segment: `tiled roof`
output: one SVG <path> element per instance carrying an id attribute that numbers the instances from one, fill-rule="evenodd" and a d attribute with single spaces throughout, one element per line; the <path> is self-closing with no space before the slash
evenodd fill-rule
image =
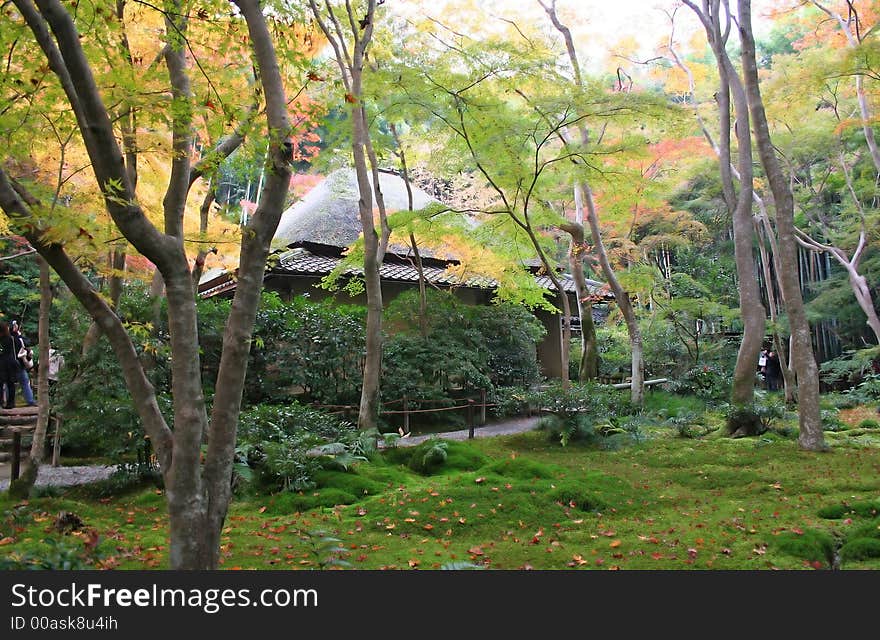
<path id="1" fill-rule="evenodd" d="M 267 275 L 286 276 L 305 276 L 322 277 L 331 273 L 342 261 L 341 255 L 335 255 L 332 249 L 343 249 L 320 245 L 309 245 L 312 250 L 302 246 L 296 246 L 280 253 L 267 270 Z M 462 267 L 453 261 L 445 267 L 438 266 L 441 262 L 435 259 L 426 259 L 423 264 L 423 270 L 427 282 L 438 286 L 461 287 L 489 290 L 497 289 L 498 281 L 488 277 L 468 274 Z M 387 254 L 386 259 L 380 269 L 380 277 L 387 282 L 418 282 L 418 271 L 405 255 Z M 222 275 L 203 281 L 200 286 L 200 296 L 210 297 L 235 288 L 235 280 L 227 275 Z M 569 274 L 557 274 L 567 293 L 576 294 L 574 282 Z M 541 287 L 553 291 L 555 287 L 548 275 L 536 275 L 535 280 Z M 587 285 L 593 294 L 604 287 L 603 283 L 587 279 Z M 350 267 L 345 272 L 349 274 L 362 274 L 362 268 Z M 606 298 L 610 299 L 611 295 L 607 293 Z"/>
<path id="2" fill-rule="evenodd" d="M 270 269 L 270 273 L 278 275 L 305 275 L 324 276 L 332 272 L 343 258 L 315 254 L 302 247 L 297 247 L 287 251 L 281 255 L 276 265 Z M 427 281 L 433 284 L 449 286 L 462 286 L 481 289 L 494 289 L 499 285 L 495 279 L 460 272 L 460 267 L 454 264 L 447 268 L 424 265 L 423 270 Z M 404 282 L 417 282 L 419 278 L 417 270 L 413 264 L 400 263 L 406 259 L 395 255 L 396 262 L 386 261 L 379 270 L 382 280 Z M 575 293 L 575 287 L 572 277 L 566 274 L 558 274 L 566 292 Z M 549 290 L 556 289 L 547 275 L 537 275 L 536 280 L 539 285 Z M 603 287 L 602 283 L 588 279 L 588 287 L 594 292 Z M 346 273 L 362 273 L 361 269 L 354 267 L 348 269 Z"/>

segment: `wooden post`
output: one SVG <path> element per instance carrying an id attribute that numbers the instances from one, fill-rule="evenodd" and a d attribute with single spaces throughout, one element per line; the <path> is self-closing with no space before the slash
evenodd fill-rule
<path id="1" fill-rule="evenodd" d="M 404 434 L 410 433 L 410 421 L 409 408 L 408 397 L 405 393 L 402 400 L 403 406 L 403 426 Z"/>
<path id="2" fill-rule="evenodd" d="M 468 399 L 468 403 L 466 409 L 466 418 L 468 430 L 468 438 L 473 440 L 474 436 L 474 405 L 475 403 L 473 399 Z"/>
<path id="3" fill-rule="evenodd" d="M 62 419 L 60 415 L 56 415 L 54 419 L 56 424 L 53 445 L 52 466 L 55 467 L 59 466 L 60 458 L 61 431 Z"/>
<path id="4" fill-rule="evenodd" d="M 481 426 L 486 424 L 487 420 L 487 391 L 484 389 L 480 389 L 480 402 L 481 406 L 480 421 Z"/>
<path id="5" fill-rule="evenodd" d="M 18 479 L 20 474 L 21 456 L 21 435 L 20 431 L 16 429 L 13 433 L 11 472 L 11 481 L 14 481 Z"/>

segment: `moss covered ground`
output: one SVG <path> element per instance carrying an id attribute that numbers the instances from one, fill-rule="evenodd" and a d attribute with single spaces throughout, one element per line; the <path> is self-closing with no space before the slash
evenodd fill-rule
<path id="1" fill-rule="evenodd" d="M 719 430 L 699 439 L 680 438 L 674 428 L 653 427 L 642 442 L 611 451 L 550 442 L 541 431 L 446 445 L 442 464 L 410 464 L 413 450 L 392 450 L 370 462 L 359 463 L 350 472 L 326 471 L 318 475 L 318 488 L 307 492 L 238 496 L 232 505 L 223 533 L 222 562 L 226 569 L 306 569 L 327 566 L 327 554 L 356 569 L 436 569 L 466 564 L 501 569 L 824 569 L 880 569 L 880 448 L 873 445 L 874 437 L 835 435 L 830 453 L 811 453 L 798 450 L 795 440 L 770 433 L 757 438 L 728 439 Z M 18 501 L 0 495 L 0 558 L 19 558 L 28 553 L 40 556 L 50 543 L 81 551 L 93 567 L 131 569 L 167 567 L 167 519 L 164 494 L 153 486 L 117 497 L 88 497 L 74 492 Z M 61 511 L 74 512 L 84 524 L 77 531 L 61 530 L 55 521 Z M 329 536 L 338 539 L 338 550 L 329 552 L 319 539 Z"/>

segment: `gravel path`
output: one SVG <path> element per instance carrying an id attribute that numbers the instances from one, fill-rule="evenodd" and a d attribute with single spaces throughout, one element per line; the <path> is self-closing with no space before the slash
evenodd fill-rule
<path id="1" fill-rule="evenodd" d="M 35 486 L 54 486 L 65 487 L 89 483 L 108 478 L 115 471 L 116 467 L 107 465 L 85 466 L 53 467 L 45 465 L 40 467 L 39 473 L 35 482 Z M 4 491 L 8 488 L 9 479 L 0 480 L 0 491 Z"/>
<path id="2" fill-rule="evenodd" d="M 539 416 L 533 416 L 508 420 L 476 427 L 474 431 L 474 437 L 479 438 L 513 434 L 534 430 L 540 418 Z M 450 440 L 468 440 L 469 430 L 465 429 L 456 431 L 414 436 L 403 438 L 398 441 L 399 446 L 413 446 L 434 437 Z"/>
<path id="3" fill-rule="evenodd" d="M 104 465 L 84 466 L 52 467 L 44 464 L 40 469 L 39 474 L 35 482 L 35 486 L 54 486 L 65 487 L 89 483 L 109 478 L 117 467 Z M 532 430 L 536 428 L 539 417 L 533 416 L 508 420 L 476 427 L 474 431 L 474 437 L 479 438 L 513 434 Z M 456 431 L 407 437 L 398 441 L 399 446 L 413 446 L 431 438 L 436 437 L 451 440 L 468 440 L 469 431 L 465 429 Z M 0 479 L 0 491 L 5 491 L 8 487 L 9 479 Z"/>

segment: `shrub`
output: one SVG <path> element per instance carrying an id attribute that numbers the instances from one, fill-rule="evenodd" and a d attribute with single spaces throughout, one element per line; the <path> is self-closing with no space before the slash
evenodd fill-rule
<path id="1" fill-rule="evenodd" d="M 507 417 L 524 415 L 528 410 L 530 403 L 530 398 L 531 390 L 526 387 L 496 387 L 487 398 L 489 403 L 495 405 L 491 409 L 492 413 L 498 417 Z"/>
<path id="2" fill-rule="evenodd" d="M 725 398 L 729 392 L 731 383 L 730 378 L 726 371 L 717 365 L 711 364 L 705 364 L 687 370 L 669 385 L 672 392 L 684 395 L 694 395 L 705 399 L 718 400 Z"/>
<path id="3" fill-rule="evenodd" d="M 837 432 L 840 431 L 846 430 L 850 427 L 840 419 L 838 409 L 821 409 L 820 412 L 822 428 L 825 431 Z"/>
<path id="4" fill-rule="evenodd" d="M 486 464 L 487 458 L 466 443 L 442 440 L 436 438 L 432 438 L 412 448 L 408 464 L 409 468 L 423 475 L 430 475 L 441 470 L 472 471 L 480 468 Z"/>
<path id="5" fill-rule="evenodd" d="M 105 456 L 134 458 L 144 448 L 144 434 L 136 408 L 124 381 L 121 367 L 107 340 L 100 340 L 83 355 L 82 350 L 83 339 L 91 320 L 73 299 L 62 298 L 56 345 L 65 358 L 65 364 L 59 374 L 59 384 L 52 389 L 52 403 L 64 416 L 64 446 L 66 454 L 76 456 Z M 159 407 L 166 419 L 171 417 L 169 353 L 163 327 L 152 327 L 152 312 L 146 287 L 127 286 L 119 304 L 119 313 L 126 323 L 138 354 L 152 365 L 147 368 L 150 381 L 156 389 Z"/>
<path id="6" fill-rule="evenodd" d="M 785 418 L 788 413 L 783 400 L 777 395 L 773 395 L 760 391 L 756 391 L 754 401 L 747 405 L 733 405 L 728 408 L 726 415 L 726 421 L 727 429 L 730 435 L 747 436 L 759 435 L 776 428 L 778 422 Z"/>
<path id="7" fill-rule="evenodd" d="M 301 390 L 305 400 L 330 404 L 353 404 L 359 400 L 365 347 L 364 331 L 366 312 L 365 307 L 338 304 L 331 300 L 316 303 L 299 295 L 285 304 L 275 293 L 264 293 L 255 328 L 255 346 L 251 354 L 248 371 L 248 401 L 253 402 L 278 402 Z"/>
<path id="8" fill-rule="evenodd" d="M 408 465 L 412 470 L 424 475 L 428 475 L 445 463 L 448 457 L 447 449 L 448 442 L 435 439 L 430 439 L 415 447 L 410 458 Z"/>
<path id="9" fill-rule="evenodd" d="M 461 389 L 491 389 L 504 386 L 526 386 L 538 380 L 540 375 L 536 357 L 536 344 L 546 330 L 531 313 L 519 306 L 506 304 L 487 306 L 467 305 L 449 292 L 428 291 L 431 313 L 427 325 L 427 335 L 422 335 L 418 321 L 418 292 L 412 291 L 400 295 L 391 302 L 386 312 L 386 326 L 389 331 L 383 350 L 384 365 L 383 392 L 388 399 L 396 399 L 406 395 L 414 401 L 438 401 L 452 397 L 455 391 Z"/>
<path id="10" fill-rule="evenodd" d="M 858 424 L 858 428 L 865 429 L 880 429 L 880 421 L 873 419 L 864 419 Z"/>
<path id="11" fill-rule="evenodd" d="M 259 405 L 242 412 L 240 420 L 238 447 L 236 458 L 238 465 L 255 471 L 262 485 L 273 490 L 281 489 L 298 491 L 313 488 L 315 475 L 321 470 L 323 461 L 337 459 L 341 466 L 346 467 L 356 459 L 363 459 L 368 447 L 362 440 L 364 436 L 351 424 L 340 420 L 336 417 L 296 403 L 286 405 Z M 323 459 L 313 451 L 318 447 L 329 443 L 336 445 L 333 449 L 326 451 L 328 457 Z"/>
<path id="12" fill-rule="evenodd" d="M 542 417 L 538 422 L 538 429 L 547 432 L 550 440 L 559 442 L 563 447 L 572 442 L 590 445 L 598 443 L 600 437 L 595 428 L 592 418 L 585 414 L 575 414 L 563 416 L 552 414 Z"/>
<path id="13" fill-rule="evenodd" d="M 755 405 L 750 404 L 748 405 L 732 405 L 728 410 L 726 414 L 726 427 L 728 434 L 735 437 L 760 435 L 766 431 L 760 418 L 757 413 Z"/>

